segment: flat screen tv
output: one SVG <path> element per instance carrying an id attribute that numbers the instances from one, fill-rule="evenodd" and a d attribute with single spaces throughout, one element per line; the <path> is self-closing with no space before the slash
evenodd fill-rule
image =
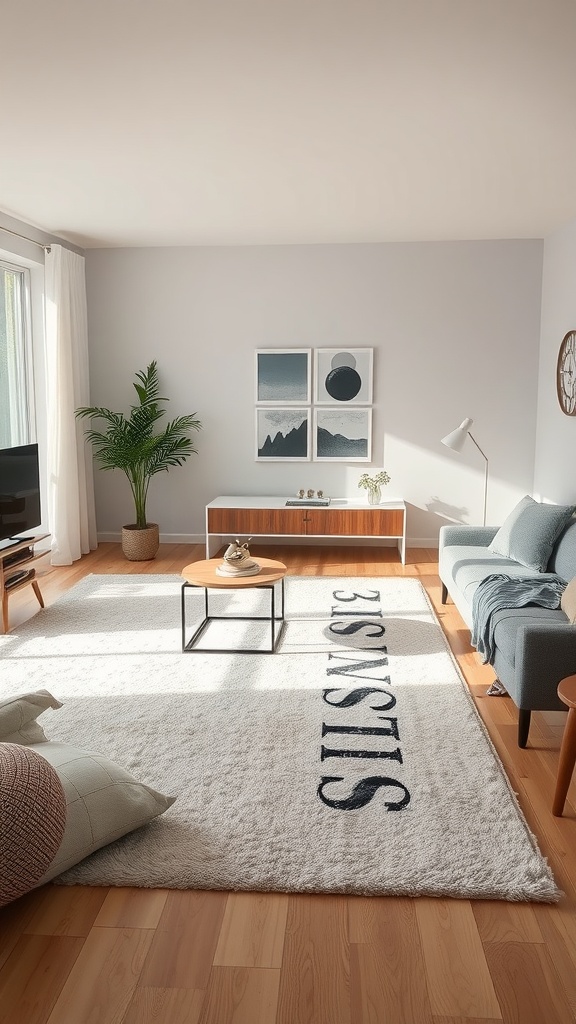
<path id="1" fill-rule="evenodd" d="M 38 445 L 34 443 L 0 450 L 0 549 L 7 547 L 21 539 L 20 534 L 33 530 L 41 524 Z"/>

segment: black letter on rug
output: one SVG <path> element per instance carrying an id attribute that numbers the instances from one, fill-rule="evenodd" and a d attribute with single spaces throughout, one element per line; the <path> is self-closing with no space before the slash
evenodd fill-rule
<path id="1" fill-rule="evenodd" d="M 384 751 L 350 750 L 325 748 L 322 744 L 321 749 L 321 760 L 323 761 L 330 757 L 368 759 L 385 759 L 394 760 L 401 764 L 403 763 L 402 755 L 399 747 L 390 752 Z"/>
<path id="2" fill-rule="evenodd" d="M 379 776 L 373 776 L 362 780 L 356 784 L 351 794 L 346 798 L 339 800 L 333 800 L 325 796 L 323 792 L 325 786 L 333 782 L 339 783 L 344 781 L 343 777 L 322 777 L 317 793 L 320 799 L 329 807 L 340 810 L 350 810 L 362 808 L 368 804 L 380 787 L 398 787 L 405 795 L 396 802 L 385 802 L 386 809 L 390 811 L 397 811 L 407 806 L 410 801 L 410 794 L 406 787 L 398 781 L 391 778 Z"/>
<path id="3" fill-rule="evenodd" d="M 380 688 L 371 687 L 359 688 L 349 691 L 343 691 L 336 689 L 327 689 L 323 691 L 323 699 L 330 707 L 347 708 L 357 704 L 366 697 L 372 694 L 382 694 L 390 699 L 387 703 L 379 705 L 370 705 L 371 709 L 377 711 L 387 711 L 394 707 L 396 703 L 396 697 L 387 691 Z M 343 698 L 339 701 L 334 701 L 328 700 L 328 696 L 332 694 L 344 692 Z M 391 677 L 387 677 L 382 681 L 389 683 Z"/>
<path id="4" fill-rule="evenodd" d="M 399 740 L 398 719 L 382 716 L 378 716 L 379 720 L 386 721 L 390 723 L 389 727 L 385 728 L 379 727 L 351 726 L 330 725 L 322 724 L 322 737 L 329 733 L 337 733 L 359 735 L 373 735 L 392 736 Z"/>
<path id="5" fill-rule="evenodd" d="M 367 668 L 378 668 L 382 666 L 388 666 L 389 662 L 387 657 L 370 657 L 367 651 L 366 656 L 361 660 L 356 660 L 350 663 L 341 666 L 333 665 L 326 668 L 326 675 L 353 675 L 359 678 L 373 679 L 373 677 L 362 673 L 358 670 Z M 328 661 L 345 662 L 349 655 L 345 654 L 338 654 L 330 652 L 328 655 Z M 362 652 L 357 652 L 354 656 L 355 659 L 362 658 Z M 384 677 L 382 681 L 386 682 L 390 681 L 389 677 Z"/>
<path id="6" fill-rule="evenodd" d="M 345 597 L 340 595 L 351 592 L 341 591 L 333 591 L 333 599 L 342 602 L 351 602 L 359 598 L 360 599 L 368 601 L 378 601 L 380 598 L 380 592 L 374 590 L 367 593 L 362 593 L 352 592 L 352 596 Z"/>
<path id="7" fill-rule="evenodd" d="M 351 623 L 340 623 L 338 622 L 330 623 L 329 630 L 337 636 L 352 636 L 365 627 L 372 628 L 372 632 L 366 633 L 367 637 L 382 637 L 386 631 L 384 626 L 368 620 L 359 619 Z M 381 646 L 379 650 L 387 650 L 386 646 Z"/>

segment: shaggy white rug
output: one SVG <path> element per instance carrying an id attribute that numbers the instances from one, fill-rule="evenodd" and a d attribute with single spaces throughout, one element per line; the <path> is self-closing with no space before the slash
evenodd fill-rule
<path id="1" fill-rule="evenodd" d="M 180 653 L 180 577 L 163 575 L 89 576 L 60 600 L 0 641 L 0 692 L 11 694 L 46 687 L 65 705 L 40 720 L 50 738 L 76 743 L 110 756 L 147 784 L 178 798 L 168 812 L 147 826 L 101 850 L 59 878 L 63 883 L 291 891 L 325 891 L 554 901 L 560 895 L 522 815 L 420 582 L 406 579 L 287 578 L 286 587 L 287 625 L 281 649 L 275 655 Z M 262 611 L 263 593 L 215 595 L 214 610 Z M 210 626 L 227 638 L 257 642 L 260 623 Z M 191 594 L 188 614 L 201 616 L 201 593 Z"/>

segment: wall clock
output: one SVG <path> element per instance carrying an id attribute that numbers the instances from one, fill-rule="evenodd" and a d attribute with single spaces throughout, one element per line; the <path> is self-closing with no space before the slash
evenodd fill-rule
<path id="1" fill-rule="evenodd" d="M 557 393 L 560 406 L 565 415 L 576 416 L 576 330 L 571 330 L 565 336 L 560 346 L 557 364 Z"/>

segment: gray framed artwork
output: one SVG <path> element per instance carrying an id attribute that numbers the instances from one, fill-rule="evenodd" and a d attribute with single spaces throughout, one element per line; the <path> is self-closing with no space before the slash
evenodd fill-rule
<path id="1" fill-rule="evenodd" d="M 327 405 L 368 405 L 372 404 L 373 384 L 373 348 L 352 348 L 348 349 L 322 348 L 315 350 L 315 385 L 314 400 L 316 404 Z"/>
<path id="2" fill-rule="evenodd" d="M 311 437 L 310 408 L 257 407 L 255 411 L 256 417 L 256 461 L 309 461 L 311 457 Z"/>
<path id="3" fill-rule="evenodd" d="M 255 354 L 255 385 L 256 405 L 309 405 L 311 401 L 311 349 L 258 349 Z"/>
<path id="4" fill-rule="evenodd" d="M 336 462 L 370 462 L 372 454 L 372 408 L 315 408 L 314 413 L 313 436 L 313 461 Z"/>

